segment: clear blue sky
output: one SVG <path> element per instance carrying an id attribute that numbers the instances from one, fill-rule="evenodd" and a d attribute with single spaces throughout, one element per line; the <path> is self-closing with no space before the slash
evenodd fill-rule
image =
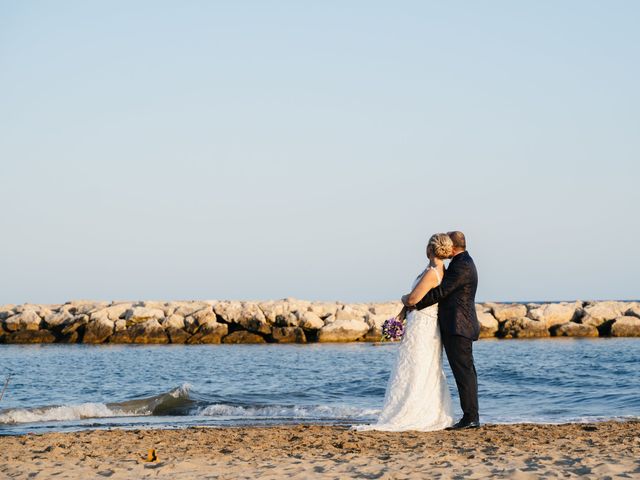
<path id="1" fill-rule="evenodd" d="M 479 300 L 632 299 L 640 297 L 639 209 L 640 149 L 640 3 L 633 1 L 428 2 L 148 1 L 0 1 L 0 303 L 61 302 L 71 299 L 259 299 L 293 297 L 323 300 L 369 301 L 399 298 L 425 264 L 424 246 L 431 232 L 463 229 L 480 272 Z"/>

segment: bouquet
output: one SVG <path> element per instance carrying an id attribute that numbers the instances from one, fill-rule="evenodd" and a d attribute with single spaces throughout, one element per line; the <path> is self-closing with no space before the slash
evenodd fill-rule
<path id="1" fill-rule="evenodd" d="M 401 339 L 404 333 L 405 329 L 406 321 L 404 311 L 398 315 L 389 319 L 385 320 L 382 326 L 382 336 L 381 341 L 397 341 Z"/>

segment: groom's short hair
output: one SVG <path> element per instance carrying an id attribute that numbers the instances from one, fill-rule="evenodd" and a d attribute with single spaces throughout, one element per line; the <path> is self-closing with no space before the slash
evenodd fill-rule
<path id="1" fill-rule="evenodd" d="M 465 235 L 460 231 L 451 231 L 447 233 L 448 235 L 451 239 L 454 247 L 459 249 L 466 250 L 466 242 Z"/>

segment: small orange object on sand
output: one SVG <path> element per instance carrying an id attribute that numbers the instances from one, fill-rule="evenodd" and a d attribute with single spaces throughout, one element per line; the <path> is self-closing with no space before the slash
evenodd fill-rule
<path id="1" fill-rule="evenodd" d="M 156 449 L 152 448 L 148 450 L 147 458 L 147 462 L 154 462 L 158 461 L 158 459 Z"/>

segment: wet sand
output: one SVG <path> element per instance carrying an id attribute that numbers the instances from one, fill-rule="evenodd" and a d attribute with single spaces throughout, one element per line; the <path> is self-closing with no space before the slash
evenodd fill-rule
<path id="1" fill-rule="evenodd" d="M 194 428 L 170 430 L 106 430 L 14 436 L 0 436 L 0 478 L 26 479 L 31 478 L 79 479 L 94 478 L 128 479 L 133 478 L 184 479 L 196 478 L 229 479 L 330 478 L 335 479 L 512 478 L 640 478 L 640 421 L 585 424 L 544 425 L 537 424 L 488 425 L 476 430 L 396 433 L 351 431 L 347 427 L 310 425 L 266 427 Z M 148 463 L 145 458 L 150 448 L 156 448 L 158 461 Z"/>

